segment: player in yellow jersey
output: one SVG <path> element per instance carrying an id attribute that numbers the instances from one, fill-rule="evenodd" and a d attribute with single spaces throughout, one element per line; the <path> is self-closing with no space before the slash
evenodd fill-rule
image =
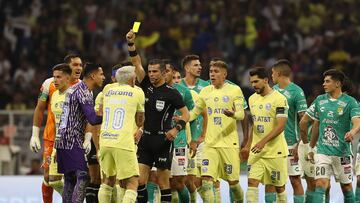
<path id="1" fill-rule="evenodd" d="M 137 193 L 139 170 L 136 154 L 136 149 L 134 137 L 134 130 L 135 126 L 141 127 L 143 125 L 145 96 L 142 90 L 134 87 L 136 75 L 134 66 L 126 66 L 117 70 L 116 75 L 117 84 L 111 84 L 104 87 L 103 92 L 103 121 L 101 126 L 100 141 L 100 163 L 104 176 L 104 181 L 99 190 L 99 202 L 106 203 L 111 201 L 112 193 L 116 178 L 126 183 L 126 191 L 122 203 L 136 202 Z"/>
<path id="2" fill-rule="evenodd" d="M 205 202 L 214 202 L 215 198 L 213 190 L 214 180 L 221 178 L 229 183 L 232 194 L 233 193 L 235 202 L 243 202 L 243 192 L 239 184 L 240 164 L 239 152 L 240 148 L 237 130 L 236 120 L 242 120 L 244 117 L 244 98 L 241 89 L 237 86 L 225 82 L 227 74 L 227 64 L 221 60 L 210 63 L 210 73 L 211 85 L 203 88 L 200 93 L 195 107 L 191 113 L 191 121 L 202 113 L 203 109 L 207 108 L 208 122 L 204 144 L 201 170 L 202 184 L 200 191 L 202 198 Z"/>
<path id="3" fill-rule="evenodd" d="M 279 92 L 272 89 L 269 85 L 269 78 L 266 68 L 258 67 L 250 71 L 250 82 L 256 93 L 253 94 L 249 99 L 249 104 L 253 122 L 252 133 L 246 148 L 247 150 L 251 151 L 249 156 L 248 165 L 249 170 L 248 177 L 248 189 L 246 195 L 246 202 L 251 203 L 258 203 L 258 187 L 259 183 L 275 186 L 277 194 L 277 198 L 278 202 L 286 202 L 285 184 L 288 178 L 287 161 L 288 149 L 284 134 L 284 130 L 287 119 L 287 115 L 288 107 L 286 97 Z"/>
<path id="4" fill-rule="evenodd" d="M 62 113 L 62 107 L 65 100 L 66 95 L 66 91 L 70 85 L 70 78 L 72 71 L 68 64 L 63 63 L 55 66 L 54 65 L 53 72 L 54 84 L 57 90 L 52 94 L 52 98 L 50 101 L 51 111 L 49 112 L 49 116 L 53 117 L 55 127 L 54 131 L 55 135 L 60 122 L 60 118 Z M 49 167 L 49 185 L 57 191 L 62 196 L 63 186 L 62 177 L 63 175 L 58 173 L 57 168 L 57 164 L 55 156 L 56 156 L 56 149 L 53 149 L 52 152 Z"/>

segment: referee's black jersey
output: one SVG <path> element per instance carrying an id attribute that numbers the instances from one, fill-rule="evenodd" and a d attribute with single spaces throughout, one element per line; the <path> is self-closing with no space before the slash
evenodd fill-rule
<path id="1" fill-rule="evenodd" d="M 172 119 L 175 109 L 179 109 L 185 106 L 184 102 L 179 92 L 174 88 L 166 84 L 166 83 L 159 87 L 155 87 L 152 85 L 148 76 L 145 76 L 140 85 L 145 94 L 145 113 L 144 130 L 155 133 L 160 131 L 164 132 L 169 130 L 173 127 L 171 125 Z"/>

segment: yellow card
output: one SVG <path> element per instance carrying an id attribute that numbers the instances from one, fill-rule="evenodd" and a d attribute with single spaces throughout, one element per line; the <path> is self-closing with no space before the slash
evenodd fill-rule
<path id="1" fill-rule="evenodd" d="M 136 33 L 140 30 L 139 29 L 141 22 L 134 22 L 132 30 L 135 34 Z"/>

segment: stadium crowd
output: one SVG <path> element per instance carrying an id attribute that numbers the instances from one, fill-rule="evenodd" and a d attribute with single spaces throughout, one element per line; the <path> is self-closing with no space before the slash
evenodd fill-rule
<path id="1" fill-rule="evenodd" d="M 355 0 L 337 1 L 328 0 L 324 1 L 294 0 L 282 1 L 278 0 L 256 1 L 199 1 L 185 0 L 129 1 L 71 0 L 67 1 L 51 0 L 34 0 L 30 1 L 0 1 L 0 98 L 1 96 L 0 109 L 28 109 L 34 107 L 41 82 L 51 74 L 51 67 L 56 63 L 61 61 L 63 56 L 71 51 L 79 53 L 86 59 L 103 64 L 106 72 L 114 64 L 127 58 L 126 41 L 122 38 L 134 20 L 142 21 L 141 36 L 135 44 L 144 51 L 146 57 L 155 58 L 166 53 L 166 57 L 176 62 L 188 53 L 199 54 L 204 65 L 214 56 L 224 58 L 229 64 L 231 73 L 229 79 L 242 87 L 246 96 L 250 95 L 249 91 L 250 87 L 246 74 L 254 64 L 270 67 L 277 58 L 287 58 L 292 61 L 292 70 L 295 74 L 294 80 L 302 87 L 310 101 L 321 91 L 320 73 L 331 67 L 341 69 L 355 81 L 360 77 L 360 22 L 360 15 L 357 11 L 360 2 Z M 207 77 L 207 71 L 203 71 L 203 77 Z M 355 96 L 360 94 L 356 91 Z"/>

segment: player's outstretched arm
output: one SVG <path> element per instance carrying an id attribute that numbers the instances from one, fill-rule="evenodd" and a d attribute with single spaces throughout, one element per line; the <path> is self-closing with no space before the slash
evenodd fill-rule
<path id="1" fill-rule="evenodd" d="M 102 116 L 97 116 L 92 104 L 88 103 L 80 103 L 81 108 L 84 113 L 87 120 L 91 125 L 96 125 L 101 124 L 102 120 Z"/>
<path id="2" fill-rule="evenodd" d="M 128 49 L 132 64 L 135 66 L 135 74 L 136 72 L 138 82 L 141 83 L 145 76 L 145 72 L 143 67 L 141 63 L 141 58 L 137 52 L 136 53 L 135 40 L 136 36 L 134 32 L 131 29 L 126 35 L 126 37 L 128 45 Z"/>
<path id="3" fill-rule="evenodd" d="M 176 122 L 176 123 L 175 127 L 165 133 L 166 139 L 173 141 L 175 138 L 178 132 L 186 128 L 186 124 L 189 120 L 189 112 L 186 106 L 184 106 L 179 109 L 176 109 L 180 112 L 181 116 L 182 117 L 177 117 L 179 118 Z"/>
<path id="4" fill-rule="evenodd" d="M 40 128 L 42 124 L 45 110 L 46 110 L 47 105 L 46 101 L 43 101 L 39 99 L 37 103 L 36 107 L 34 111 L 33 121 L 32 134 L 30 141 L 29 146 L 31 150 L 32 151 L 36 153 L 41 150 L 41 145 L 39 135 L 40 137 Z"/>

